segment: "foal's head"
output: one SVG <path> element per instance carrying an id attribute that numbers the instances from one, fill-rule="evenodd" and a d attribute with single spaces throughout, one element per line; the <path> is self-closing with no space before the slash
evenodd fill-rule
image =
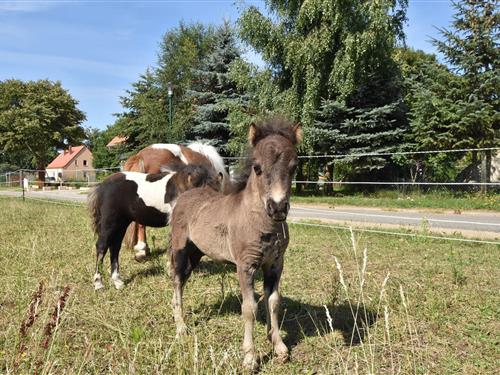
<path id="1" fill-rule="evenodd" d="M 290 207 L 289 202 L 292 178 L 298 162 L 295 146 L 302 139 L 302 130 L 300 124 L 293 126 L 287 122 L 281 119 L 273 119 L 268 122 L 258 125 L 251 125 L 248 136 L 249 141 L 252 147 L 252 173 L 257 183 L 260 198 L 269 217 L 276 221 L 285 221 Z"/>

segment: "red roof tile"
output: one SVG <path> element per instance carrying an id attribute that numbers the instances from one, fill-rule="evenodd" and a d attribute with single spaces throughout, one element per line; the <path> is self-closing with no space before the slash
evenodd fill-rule
<path id="1" fill-rule="evenodd" d="M 72 147 L 70 145 L 69 149 L 65 150 L 58 155 L 46 168 L 48 169 L 55 168 L 64 168 L 86 147 L 83 145 L 80 146 Z"/>

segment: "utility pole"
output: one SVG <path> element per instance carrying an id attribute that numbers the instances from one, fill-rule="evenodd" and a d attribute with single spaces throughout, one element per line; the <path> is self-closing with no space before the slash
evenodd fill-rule
<path id="1" fill-rule="evenodd" d="M 170 82 L 168 82 L 168 94 L 169 112 L 169 126 L 171 129 L 173 122 L 173 101 L 172 103 L 173 96 L 173 92 L 172 83 Z"/>

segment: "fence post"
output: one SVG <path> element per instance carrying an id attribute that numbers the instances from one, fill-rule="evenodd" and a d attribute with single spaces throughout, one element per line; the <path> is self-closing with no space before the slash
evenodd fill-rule
<path id="1" fill-rule="evenodd" d="M 23 203 L 25 200 L 25 194 L 24 177 L 24 172 L 21 168 L 20 174 L 21 172 L 21 181 L 22 189 L 22 193 Z"/>

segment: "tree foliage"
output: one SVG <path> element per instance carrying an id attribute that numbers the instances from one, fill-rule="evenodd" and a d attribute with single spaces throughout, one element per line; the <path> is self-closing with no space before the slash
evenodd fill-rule
<path id="1" fill-rule="evenodd" d="M 236 83 L 230 73 L 231 64 L 241 58 L 241 52 L 237 45 L 236 35 L 228 21 L 225 21 L 220 27 L 215 30 L 211 43 L 211 49 L 200 67 L 194 73 L 191 89 L 187 92 L 193 106 L 193 124 L 187 131 L 187 139 L 198 140 L 212 144 L 224 153 L 230 137 L 230 112 L 243 107 L 245 100 L 237 88 Z"/>
<path id="2" fill-rule="evenodd" d="M 78 102 L 62 86 L 60 82 L 52 82 L 48 80 L 30 81 L 25 82 L 14 79 L 0 81 L 0 148 L 6 153 L 17 154 L 24 154 L 27 150 L 32 158 L 32 165 L 39 169 L 44 169 L 55 154 L 56 149 L 64 148 L 70 145 L 74 145 L 82 141 L 84 137 L 84 130 L 81 125 L 85 118 L 85 114 L 77 108 Z"/>
<path id="3" fill-rule="evenodd" d="M 279 93 L 277 101 L 294 117 L 305 125 L 306 136 L 303 151 L 310 153 L 349 153 L 385 151 L 397 149 L 400 145 L 407 126 L 401 101 L 401 76 L 393 55 L 398 42 L 403 39 L 403 26 L 407 2 L 391 0 L 353 2 L 327 0 L 295 1 L 265 1 L 272 15 L 266 18 L 256 7 L 248 7 L 239 21 L 243 40 L 260 52 L 268 65 Z M 384 168 L 388 162 L 385 158 L 365 158 L 354 161 L 354 174 Z"/>
<path id="4" fill-rule="evenodd" d="M 440 29 L 441 40 L 434 39 L 433 43 L 460 78 L 459 82 L 452 81 L 450 87 L 456 92 L 455 107 L 456 122 L 451 135 L 457 141 L 456 147 L 490 147 L 498 144 L 500 127 L 500 99 L 497 91 L 500 86 L 500 76 L 498 71 L 500 60 L 499 42 L 500 38 L 500 14 L 497 0 L 480 1 L 474 0 L 463 0 L 454 3 L 455 13 L 451 30 L 446 28 Z M 436 129 L 435 133 L 441 135 L 440 129 Z"/>

